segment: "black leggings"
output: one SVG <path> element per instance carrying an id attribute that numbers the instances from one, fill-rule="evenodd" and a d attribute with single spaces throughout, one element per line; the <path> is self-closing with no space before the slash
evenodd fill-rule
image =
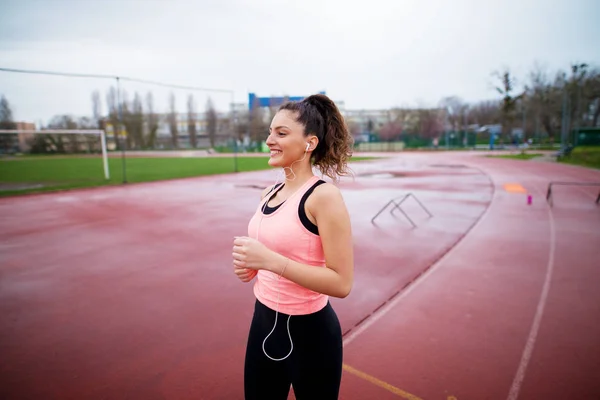
<path id="1" fill-rule="evenodd" d="M 263 352 L 263 341 L 272 329 L 275 322 L 275 311 L 265 306 L 257 300 L 251 325 L 247 345 L 244 372 L 245 400 L 286 400 L 291 386 L 292 385 L 297 400 L 311 399 L 338 399 L 342 370 L 343 351 L 341 329 L 337 315 L 329 303 L 321 310 L 313 314 L 292 316 L 289 322 L 289 328 L 293 344 L 293 352 L 284 361 L 272 361 Z M 288 315 L 279 313 L 277 317 L 277 326 L 265 343 L 265 350 L 270 357 L 277 359 L 283 358 L 289 353 L 291 346 L 287 330 Z"/>

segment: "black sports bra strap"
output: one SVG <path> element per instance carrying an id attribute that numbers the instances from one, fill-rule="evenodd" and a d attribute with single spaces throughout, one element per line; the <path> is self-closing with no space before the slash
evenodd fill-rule
<path id="1" fill-rule="evenodd" d="M 267 196 L 272 192 L 278 188 L 282 185 L 284 184 L 282 183 L 283 182 L 275 184 L 266 194 L 265 194 L 263 198 Z"/>
<path id="2" fill-rule="evenodd" d="M 305 192 L 299 204 L 298 210 L 298 214 L 301 221 L 304 227 L 315 235 L 319 234 L 317 226 L 310 220 L 306 214 L 305 205 L 307 199 L 311 195 L 315 188 L 322 184 L 326 183 L 325 181 L 320 179 Z"/>
<path id="3" fill-rule="evenodd" d="M 264 202 L 262 207 L 263 209 L 263 213 L 266 214 L 271 214 L 274 212 L 285 203 L 285 201 L 273 207 L 269 206 L 268 204 L 269 202 L 283 186 L 283 183 L 277 183 L 264 197 Z"/>

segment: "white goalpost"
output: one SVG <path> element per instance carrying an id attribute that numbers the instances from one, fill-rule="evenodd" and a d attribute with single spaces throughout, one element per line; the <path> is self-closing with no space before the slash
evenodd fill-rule
<path id="1" fill-rule="evenodd" d="M 16 129 L 12 130 L 0 130 L 0 134 L 9 134 L 17 136 L 20 134 L 34 135 L 35 134 L 57 134 L 61 135 L 65 134 L 86 135 L 96 135 L 100 137 L 103 164 L 105 179 L 110 179 L 109 169 L 108 164 L 106 140 L 105 132 L 102 130 L 95 130 L 91 129 L 85 130 L 70 129 L 38 130 L 23 130 Z"/>

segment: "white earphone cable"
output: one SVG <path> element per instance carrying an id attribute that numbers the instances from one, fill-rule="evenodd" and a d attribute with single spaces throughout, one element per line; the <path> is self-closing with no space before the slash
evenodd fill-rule
<path id="1" fill-rule="evenodd" d="M 282 361 L 289 357 L 293 350 L 293 342 L 290 331 L 290 321 L 291 315 L 288 316 L 287 323 L 287 331 L 291 346 L 289 353 L 285 357 L 279 358 L 274 358 L 268 355 L 265 348 L 265 344 L 270 335 L 274 332 L 277 324 L 280 295 L 280 282 L 279 282 L 283 275 L 287 266 L 287 262 L 278 278 L 278 291 L 277 302 L 274 326 L 270 332 L 263 341 L 262 345 L 263 353 L 270 359 L 274 361 Z M 257 231 L 257 240 L 259 240 L 260 227 L 262 222 L 265 210 L 269 201 L 269 196 L 271 192 L 277 190 L 276 186 L 279 182 L 278 176 L 272 190 L 265 196 L 265 200 L 262 209 Z M 302 159 L 293 162 L 289 167 L 284 167 L 282 171 L 285 173 L 285 169 L 289 168 L 294 177 L 288 180 L 295 180 L 296 176 L 292 168 L 293 164 L 301 161 L 305 159 L 309 146 L 308 142 Z"/>

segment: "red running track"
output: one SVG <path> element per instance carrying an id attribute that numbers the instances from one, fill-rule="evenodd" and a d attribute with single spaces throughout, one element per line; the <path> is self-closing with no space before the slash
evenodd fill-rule
<path id="1" fill-rule="evenodd" d="M 542 198 L 548 179 L 600 180 L 599 172 L 554 164 L 487 159 L 463 153 L 414 154 L 354 165 L 358 177 L 340 184 L 352 216 L 356 259 L 356 283 L 349 298 L 332 300 L 345 332 L 345 366 L 341 399 L 504 399 L 513 398 L 600 398 L 599 297 L 597 293 L 600 209 L 594 203 L 597 188 L 557 188 L 552 211 Z M 242 399 L 243 357 L 253 303 L 251 286 L 239 283 L 231 271 L 231 238 L 244 233 L 262 187 L 273 182 L 275 174 L 271 171 L 1 199 L 0 336 L 0 397 L 10 399 L 62 398 Z M 405 208 L 418 226 L 414 228 L 399 214 L 382 213 L 373 225 L 370 218 L 392 198 L 410 191 L 434 214 L 431 219 L 412 201 Z M 524 194 L 505 192 L 503 183 L 519 183 L 534 196 L 534 203 L 527 207 Z"/>

